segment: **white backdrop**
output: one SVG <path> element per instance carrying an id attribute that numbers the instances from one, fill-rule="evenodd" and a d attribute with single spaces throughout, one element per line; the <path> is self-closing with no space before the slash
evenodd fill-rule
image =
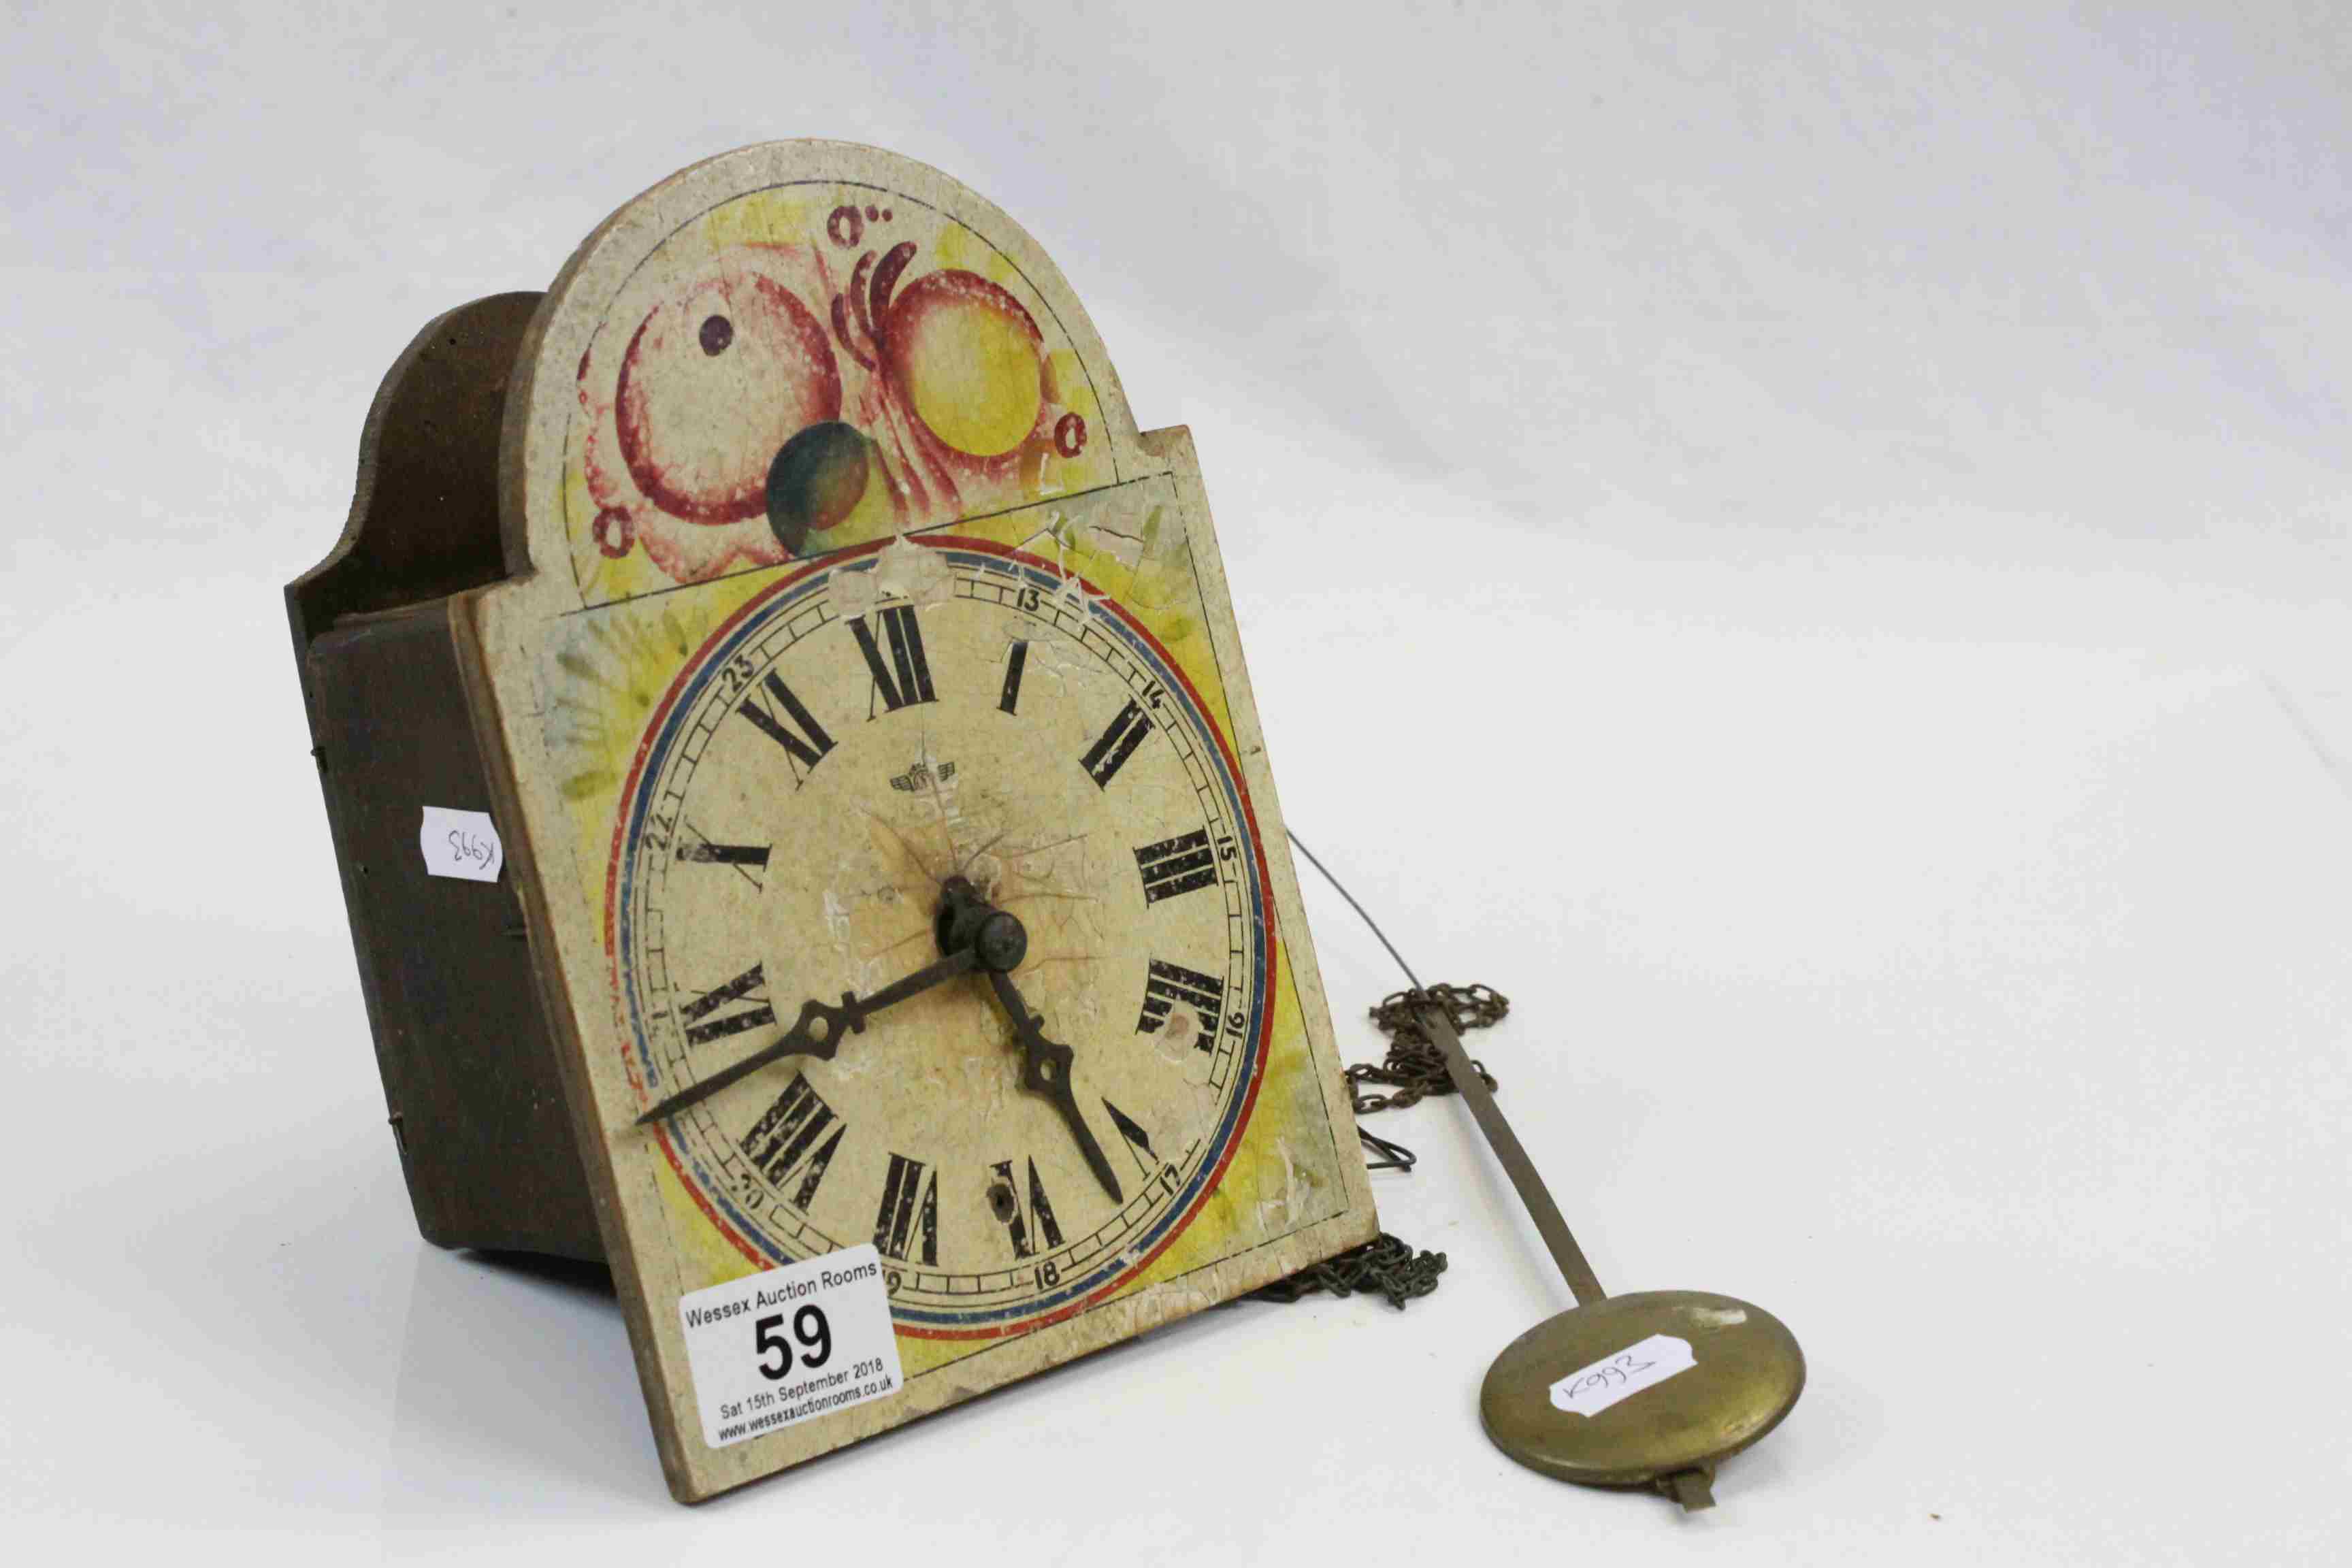
<path id="1" fill-rule="evenodd" d="M 813 1561 L 1460 1561 L 1604 1552 L 1613 1563 L 2317 1560 L 2352 1533 L 2347 1216 L 2352 738 L 2347 578 L 2352 17 L 2332 4 L 2168 6 L 1085 6 L 298 7 L 10 6 L 3 352 L 6 1044 L 17 1115 L 0 1146 L 9 1275 L 0 1363 L 0 1497 L 14 1551 L 482 1555 L 670 1562 L 711 1550 Z M 1416 1174 L 1375 1178 L 1389 1227 L 1453 1259 L 1429 1300 L 1233 1307 L 695 1511 L 666 1500 L 614 1302 L 591 1282 L 439 1253 L 416 1239 L 387 1133 L 278 597 L 340 528 L 362 415 L 386 364 L 427 316 L 487 291 L 542 287 L 582 235 L 628 195 L 705 153 L 790 133 L 865 140 L 931 162 L 997 201 L 1045 243 L 1090 306 L 1142 423 L 1192 426 L 1219 519 L 1286 810 L 1428 976 L 1496 984 L 1517 1005 L 1477 1047 L 1610 1284 L 1720 1289 L 1769 1305 L 1806 1343 L 1812 1383 L 1783 1431 L 1724 1471 L 1714 1514 L 1557 1487 L 1511 1467 L 1477 1433 L 1475 1386 L 1495 1351 L 1568 1300 L 1454 1100 L 1381 1123 L 1425 1155 Z M 1361 1012 L 1397 979 L 1336 899 L 1307 892 L 1346 1053 L 1377 1054 Z"/>

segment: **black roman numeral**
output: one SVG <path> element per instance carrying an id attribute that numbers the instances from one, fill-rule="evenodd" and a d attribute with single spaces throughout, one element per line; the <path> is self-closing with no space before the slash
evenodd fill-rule
<path id="1" fill-rule="evenodd" d="M 877 1215 L 874 1241 L 877 1250 L 901 1261 L 909 1261 L 914 1244 L 919 1237 L 920 1262 L 929 1266 L 937 1264 L 937 1184 L 924 1163 L 892 1152 L 883 1195 Z"/>
<path id="2" fill-rule="evenodd" d="M 677 854 L 679 860 L 697 863 L 754 866 L 764 869 L 770 861 L 771 847 L 724 844 L 705 840 L 695 843 L 680 845 Z"/>
<path id="3" fill-rule="evenodd" d="M 1024 1205 L 1016 1187 L 1012 1161 L 997 1162 L 991 1167 L 997 1180 L 991 1189 L 992 1205 L 1005 1227 L 1016 1258 L 1028 1258 L 1037 1252 L 1040 1241 L 1048 1251 L 1062 1247 L 1064 1238 L 1033 1159 L 1026 1161 L 1028 1195 Z"/>
<path id="4" fill-rule="evenodd" d="M 1004 678 L 999 702 L 1000 710 L 1009 714 L 1016 713 L 1029 646 L 1025 639 L 1012 643 L 1007 658 Z"/>
<path id="5" fill-rule="evenodd" d="M 730 866 L 757 889 L 763 889 L 762 875 L 768 866 L 771 851 L 767 846 L 721 844 L 699 837 L 697 842 L 678 844 L 676 857 L 680 862 Z"/>
<path id="6" fill-rule="evenodd" d="M 1147 1134 L 1140 1125 L 1106 1098 L 1101 1103 L 1125 1142 L 1129 1145 L 1131 1157 L 1136 1160 L 1139 1171 L 1148 1177 L 1159 1171 L 1160 1162 Z"/>
<path id="7" fill-rule="evenodd" d="M 1082 759 L 1082 764 L 1098 787 L 1106 788 L 1152 728 L 1137 701 L 1129 699 L 1113 719 L 1108 728 L 1098 737 Z"/>
<path id="8" fill-rule="evenodd" d="M 1206 830 L 1197 831 L 1134 849 L 1148 904 L 1213 885 L 1218 878 Z"/>
<path id="9" fill-rule="evenodd" d="M 797 1176 L 799 1182 L 791 1202 L 804 1211 L 811 1205 L 846 1128 L 804 1077 L 796 1077 L 740 1143 L 743 1153 L 760 1167 L 769 1183 L 781 1189 Z M 819 1144 L 829 1129 L 831 1136 Z"/>
<path id="10" fill-rule="evenodd" d="M 698 995 L 698 999 L 678 1008 L 680 1016 L 687 1021 L 686 1037 L 689 1045 L 698 1045 L 774 1022 L 776 1017 L 765 996 L 758 994 L 764 985 L 763 964 L 757 964 L 719 987 Z M 738 1000 L 752 1004 L 741 1011 L 719 1014 L 719 1009 Z"/>
<path id="11" fill-rule="evenodd" d="M 873 679 L 875 691 L 891 712 L 912 703 L 933 703 L 936 699 L 916 611 L 910 605 L 887 606 L 875 614 L 881 619 L 889 648 L 887 661 L 870 626 L 871 616 L 859 616 L 849 624 Z"/>
<path id="12" fill-rule="evenodd" d="M 782 747 L 793 761 L 796 784 L 835 747 L 835 741 L 778 676 L 771 670 L 761 683 L 769 700 L 782 711 L 782 718 L 772 712 L 758 692 L 748 693 L 739 706 L 739 711 Z"/>
<path id="13" fill-rule="evenodd" d="M 1155 959 L 1150 961 L 1146 991 L 1136 1031 L 1157 1032 L 1166 1020 L 1174 1004 L 1187 1004 L 1200 1016 L 1202 1026 L 1196 1043 L 1201 1050 L 1212 1048 L 1223 1004 L 1223 983 L 1213 976 Z"/>

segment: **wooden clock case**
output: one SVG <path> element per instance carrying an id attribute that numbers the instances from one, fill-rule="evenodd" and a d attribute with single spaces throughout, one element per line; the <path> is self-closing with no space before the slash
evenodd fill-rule
<path id="1" fill-rule="evenodd" d="M 390 368 L 362 435 L 355 498 L 341 538 L 285 595 L 314 752 L 396 1148 L 420 1233 L 440 1246 L 601 1261 L 611 1268 L 674 1493 L 699 1500 L 1248 1292 L 1378 1234 L 1222 563 L 1188 434 L 1139 428 L 1083 306 L 1043 250 L 1006 216 L 934 170 L 840 142 L 774 142 L 720 155 L 630 202 L 584 241 L 547 292 L 493 295 L 425 326 Z M 635 705 L 704 670 L 718 617 L 803 582 L 907 595 L 866 563 L 950 557 L 1013 562 L 1028 595 L 992 600 L 1021 621 L 1014 646 L 1075 616 L 1072 644 L 1118 624 L 1138 657 L 1104 666 L 1108 681 L 1147 669 L 1196 729 L 1223 792 L 1200 809 L 1227 825 L 1215 867 L 1236 1005 L 1187 1018 L 1176 1082 L 1191 1132 L 1163 1158 L 1138 1122 L 1120 1131 L 1156 1163 L 1131 1204 L 1105 1178 L 1133 1242 L 1049 1233 L 1087 1272 L 919 1268 L 882 1310 L 907 1364 L 899 1387 L 751 1433 L 722 1433 L 698 1415 L 681 1303 L 813 1256 L 774 1240 L 747 1241 L 680 1162 L 675 1122 L 649 1126 L 625 920 L 616 944 L 610 903 L 637 774 L 626 751 L 582 765 L 571 714 L 595 702 L 596 747 L 634 747 L 638 764 L 676 728 Z M 607 328 L 625 368 L 656 313 L 751 270 L 758 290 L 830 289 L 783 314 L 831 320 L 842 353 L 871 379 L 814 415 L 761 380 L 705 393 L 680 429 L 749 407 L 798 421 L 769 469 L 768 513 L 698 555 L 700 522 L 656 474 L 637 499 L 660 517 L 583 500 L 614 472 L 583 456 L 604 428 L 593 344 Z M 887 471 L 875 503 L 806 526 L 778 511 L 775 473 L 806 434 L 840 429 Z M 971 372 L 999 375 L 999 338 L 957 336 L 993 320 L 1035 354 L 1037 410 L 1009 448 L 958 423 L 978 403 L 924 404 Z M 420 809 L 489 816 L 506 847 L 492 882 L 432 874 L 419 850 Z M 1175 887 L 1152 882 L 1150 851 L 1206 851 L 1210 830 L 1129 840 L 1097 871 L 1126 910 L 1217 884 L 1188 864 Z M 667 631 L 627 682 L 604 682 L 579 652 L 643 600 Z M 1138 924 L 1103 956 L 1104 985 L 1171 984 Z M 929 487 L 888 465 L 967 437 L 972 467 Z M 991 1075 L 1003 1044 L 938 1032 L 924 1040 Z M 729 353 L 729 321 L 701 321 L 698 364 Z M 819 1229 L 816 1253 L 863 1245 L 854 1228 Z M 820 818 L 799 830 L 808 844 L 847 849 Z M 824 342 L 799 339 L 797 364 L 831 364 Z M 1198 801 L 1207 784 L 1178 782 L 1165 798 Z"/>
<path id="2" fill-rule="evenodd" d="M 395 1146 L 421 1236 L 440 1247 L 524 1251 L 596 1262 L 604 1256 L 531 962 L 523 909 L 510 875 L 490 888 L 427 876 L 416 850 L 417 803 L 489 812 L 492 799 L 454 642 L 453 597 L 527 569 L 509 556 L 499 528 L 499 448 L 507 387 L 541 293 L 497 294 L 451 310 L 425 326 L 388 371 L 363 426 L 353 510 L 332 552 L 285 590 L 295 657 Z"/>

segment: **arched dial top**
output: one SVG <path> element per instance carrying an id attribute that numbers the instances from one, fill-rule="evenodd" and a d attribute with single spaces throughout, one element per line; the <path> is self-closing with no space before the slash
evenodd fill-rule
<path id="1" fill-rule="evenodd" d="M 841 143 L 809 142 L 751 147 L 687 172 L 648 193 L 584 247 L 556 289 L 521 395 L 530 417 L 509 430 L 510 469 L 530 560 L 575 605 L 595 606 L 761 569 L 1129 480 L 1164 467 L 1139 441 L 1098 339 L 1050 259 L 1006 215 L 922 164 Z"/>

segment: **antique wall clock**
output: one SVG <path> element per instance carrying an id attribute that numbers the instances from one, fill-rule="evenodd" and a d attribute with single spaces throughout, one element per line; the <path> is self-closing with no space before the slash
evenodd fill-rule
<path id="1" fill-rule="evenodd" d="M 546 293 L 478 300 L 430 324 L 391 371 L 368 420 L 352 520 L 332 554 L 288 590 L 298 659 L 390 1110 L 420 1229 L 441 1245 L 523 1248 L 610 1261 L 671 1489 L 696 1500 L 1244 1292 L 1372 1237 L 1377 1227 L 1206 500 L 1186 433 L 1138 430 L 1087 312 L 1045 254 L 1003 214 L 933 170 L 865 147 L 801 141 L 747 148 L 694 166 L 631 201 L 586 240 Z"/>

